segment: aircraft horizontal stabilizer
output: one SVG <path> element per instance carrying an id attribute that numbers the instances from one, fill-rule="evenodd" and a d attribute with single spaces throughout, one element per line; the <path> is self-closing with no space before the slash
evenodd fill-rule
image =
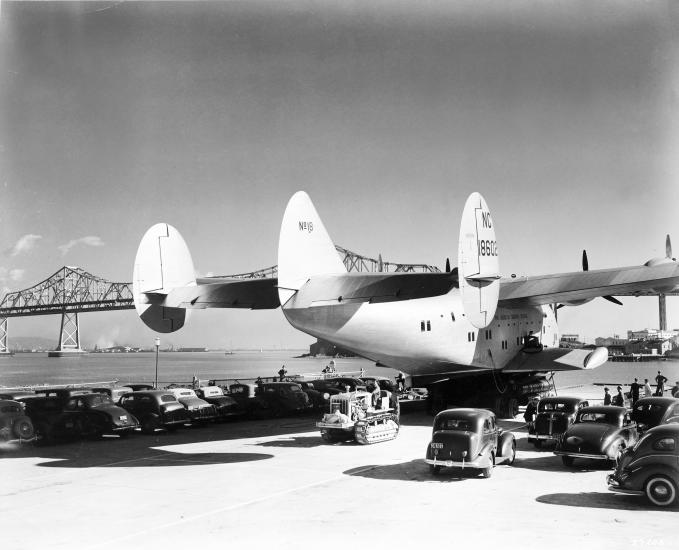
<path id="1" fill-rule="evenodd" d="M 598 347 L 593 349 L 545 348 L 537 353 L 520 353 L 502 369 L 502 373 L 536 372 L 547 372 L 592 369 L 604 364 L 608 359 L 608 351 L 606 347 Z"/>

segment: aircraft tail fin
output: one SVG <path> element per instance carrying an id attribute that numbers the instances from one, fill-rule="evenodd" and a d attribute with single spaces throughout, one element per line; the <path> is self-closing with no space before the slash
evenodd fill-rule
<path id="1" fill-rule="evenodd" d="M 467 198 L 461 221 L 458 254 L 459 282 L 465 314 L 472 325 L 478 328 L 484 328 L 489 325 L 495 314 L 499 296 L 499 281 L 500 277 L 497 245 L 494 226 L 489 209 L 483 197 L 475 191 Z"/>
<path id="2" fill-rule="evenodd" d="M 278 282 L 280 303 L 284 305 L 310 278 L 317 275 L 346 273 L 346 269 L 313 204 L 306 192 L 300 191 L 292 196 L 286 208 L 281 225 L 278 253 Z"/>
<path id="3" fill-rule="evenodd" d="M 193 262 L 185 241 L 175 228 L 165 223 L 158 223 L 150 228 L 141 239 L 135 259 L 133 278 L 133 294 L 135 307 L 139 316 L 148 327 L 157 332 L 164 333 L 174 332 L 183 326 L 187 315 L 186 309 L 168 304 L 166 299 L 172 290 L 182 287 L 196 286 Z"/>

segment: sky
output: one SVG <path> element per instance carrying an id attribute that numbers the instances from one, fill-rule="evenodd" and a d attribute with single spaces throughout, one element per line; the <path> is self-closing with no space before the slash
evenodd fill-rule
<path id="1" fill-rule="evenodd" d="M 679 120 L 678 109 L 679 63 L 679 11 L 672 1 L 471 1 L 441 2 L 300 1 L 97 3 L 1 2 L 0 11 L 0 294 L 33 286 L 65 265 L 77 266 L 111 281 L 130 282 L 138 242 L 149 226 L 161 221 L 174 225 L 187 241 L 198 275 L 239 273 L 275 265 L 281 218 L 289 197 L 297 190 L 307 190 L 335 243 L 364 255 L 402 263 L 455 264 L 460 217 L 466 197 L 475 190 L 483 194 L 495 219 L 502 274 L 536 275 L 580 270 L 582 249 L 587 249 L 590 269 L 635 265 L 664 254 L 666 233 L 673 235 L 679 248 Z M 163 345 L 226 347 L 304 347 L 314 340 L 288 326 L 280 311 L 194 311 L 184 329 L 163 337 Z M 581 334 L 586 340 L 659 325 L 656 298 L 623 298 L 623 308 L 600 299 L 583 306 L 559 309 L 561 332 Z M 85 343 L 151 345 L 155 336 L 131 311 L 81 314 L 81 337 Z M 10 319 L 8 336 L 58 337 L 60 316 Z M 679 298 L 668 297 L 668 326 L 679 327 Z"/>

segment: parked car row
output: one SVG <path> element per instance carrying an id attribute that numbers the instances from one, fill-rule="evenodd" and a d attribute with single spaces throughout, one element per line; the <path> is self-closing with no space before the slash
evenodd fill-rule
<path id="1" fill-rule="evenodd" d="M 554 454 L 561 456 L 564 466 L 571 467 L 576 459 L 590 459 L 607 461 L 615 465 L 615 472 L 606 477 L 610 491 L 636 495 L 645 495 L 652 504 L 659 506 L 679 505 L 679 398 L 652 397 L 639 399 L 630 413 L 625 407 L 611 406 L 590 406 L 586 400 L 564 397 L 543 399 L 538 409 L 536 421 L 529 431 L 528 439 L 538 447 L 547 441 L 555 443 Z M 502 462 L 511 465 L 516 455 L 514 435 L 497 427 L 494 413 L 481 409 L 451 409 L 440 412 L 434 419 L 432 437 L 426 451 L 425 460 L 434 476 L 443 468 L 471 468 L 479 470 L 484 477 L 490 477 L 494 466 Z"/>

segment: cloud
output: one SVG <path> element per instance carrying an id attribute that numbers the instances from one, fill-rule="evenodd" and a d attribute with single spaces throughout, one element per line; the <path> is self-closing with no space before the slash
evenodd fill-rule
<path id="1" fill-rule="evenodd" d="M 80 244 L 95 247 L 104 246 L 104 242 L 100 238 L 96 236 L 86 236 L 81 238 L 72 240 L 66 244 L 58 246 L 58 249 L 61 251 L 62 255 L 66 255 L 73 247 Z"/>
<path id="2" fill-rule="evenodd" d="M 11 269 L 8 274 L 9 275 L 9 279 L 16 282 L 22 280 L 25 273 L 25 269 Z"/>
<path id="3" fill-rule="evenodd" d="M 21 253 L 30 251 L 35 245 L 38 240 L 42 238 L 42 235 L 26 234 L 19 239 L 13 247 L 5 252 L 13 257 Z"/>
<path id="4" fill-rule="evenodd" d="M 25 273 L 25 269 L 8 269 L 4 267 L 0 267 L 0 298 L 6 294 L 17 290 L 16 285 L 12 285 L 15 287 L 11 289 L 8 285 L 10 282 L 15 283 L 23 279 Z"/>

